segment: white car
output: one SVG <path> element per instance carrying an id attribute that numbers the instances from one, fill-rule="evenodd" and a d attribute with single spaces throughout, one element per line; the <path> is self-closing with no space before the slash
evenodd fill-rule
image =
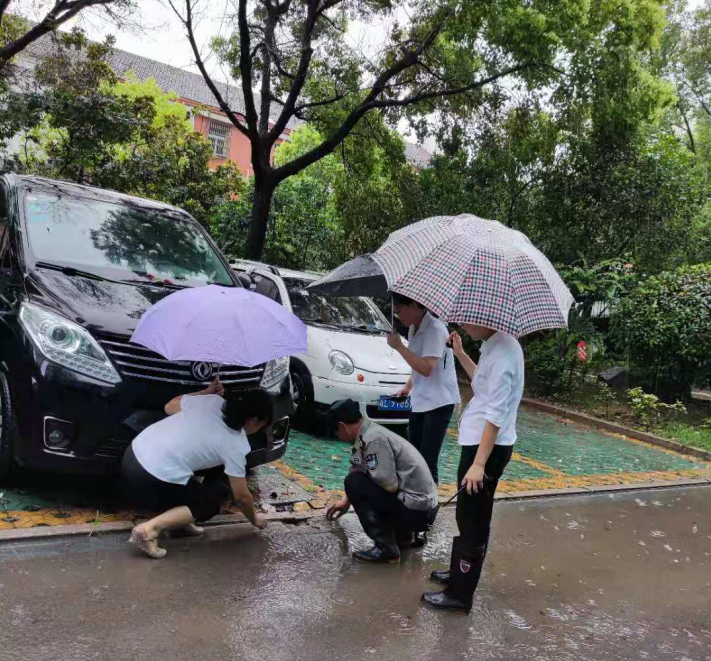
<path id="1" fill-rule="evenodd" d="M 342 398 L 352 398 L 360 403 L 363 416 L 367 419 L 390 425 L 406 425 L 409 420 L 409 400 L 395 401 L 390 398 L 408 382 L 411 370 L 402 357 L 390 348 L 386 340 L 392 325 L 370 298 L 351 298 L 328 296 L 310 292 L 305 288 L 322 274 L 277 268 L 255 262 L 239 261 L 231 265 L 246 286 L 281 303 L 293 311 L 308 327 L 308 353 L 292 357 L 290 370 L 297 414 L 306 419 L 316 412 L 325 412 L 332 403 Z"/>

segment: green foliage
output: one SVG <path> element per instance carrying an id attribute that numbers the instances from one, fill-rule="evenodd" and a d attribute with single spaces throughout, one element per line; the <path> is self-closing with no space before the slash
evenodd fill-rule
<path id="1" fill-rule="evenodd" d="M 686 267 L 644 279 L 624 298 L 613 309 L 612 324 L 614 335 L 621 349 L 627 351 L 633 362 L 646 378 L 647 389 L 665 399 L 689 398 L 692 385 L 708 383 L 711 375 L 711 268 L 710 264 Z"/>
<path id="2" fill-rule="evenodd" d="M 586 264 L 570 266 L 563 265 L 558 268 L 559 273 L 576 300 L 576 309 L 573 314 L 577 313 L 581 318 L 590 318 L 594 304 L 602 304 L 609 308 L 613 304 L 636 284 L 636 278 L 631 265 L 618 260 L 607 260 L 591 266 Z"/>
<path id="3" fill-rule="evenodd" d="M 416 217 L 416 210 L 419 193 L 418 176 L 404 159 L 404 145 L 400 136 L 380 125 L 369 136 L 351 135 L 337 153 L 329 155 L 284 181 L 276 190 L 271 208 L 263 260 L 269 263 L 298 269 L 327 270 L 357 254 L 375 250 L 391 231 Z M 236 257 L 245 257 L 245 245 L 254 185 L 253 179 L 245 195 L 220 207 L 210 222 L 211 231 L 222 249 Z M 320 143 L 324 136 L 314 127 L 306 124 L 292 133 L 290 141 L 282 143 L 275 151 L 275 165 L 280 166 L 298 157 Z"/>
<path id="4" fill-rule="evenodd" d="M 605 415 L 608 419 L 610 416 L 610 405 L 615 403 L 617 399 L 615 392 L 607 383 L 600 381 L 597 384 L 597 391 L 595 394 L 595 398 L 597 402 L 605 407 Z"/>
<path id="5" fill-rule="evenodd" d="M 56 51 L 39 64 L 36 71 L 37 89 L 17 94 L 12 107 L 24 123 L 27 147 L 15 160 L 16 169 L 62 178 L 70 178 L 180 206 L 206 225 L 214 207 L 245 192 L 246 185 L 240 172 L 232 162 L 211 171 L 212 147 L 206 138 L 193 130 L 185 108 L 173 94 L 163 92 L 152 78 L 142 82 L 130 73 L 124 81 L 118 81 L 108 62 L 113 43 L 111 37 L 101 44 L 89 42 L 81 31 L 57 35 Z"/>
<path id="6" fill-rule="evenodd" d="M 678 401 L 674 404 L 667 404 L 659 400 L 658 397 L 652 394 L 645 393 L 642 388 L 635 388 L 627 391 L 627 395 L 630 401 L 634 417 L 637 423 L 646 429 L 650 429 L 659 426 L 660 424 L 669 420 L 674 416 L 686 413 L 686 408 L 682 403 Z"/>
<path id="7" fill-rule="evenodd" d="M 103 44 L 89 42 L 81 30 L 75 28 L 72 32 L 56 34 L 56 50 L 39 63 L 35 71 L 36 91 L 15 96 L 9 110 L 21 117 L 26 136 L 26 145 L 22 159 L 16 165 L 24 169 L 49 175 L 83 181 L 97 168 L 108 150 L 117 145 L 141 140 L 152 124 L 156 114 L 151 99 L 145 96 L 128 97 L 115 94 L 116 77 L 108 62 L 114 41 L 110 36 Z"/>

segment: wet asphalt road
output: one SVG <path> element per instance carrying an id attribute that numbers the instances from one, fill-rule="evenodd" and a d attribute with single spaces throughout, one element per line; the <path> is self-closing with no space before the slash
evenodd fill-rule
<path id="1" fill-rule="evenodd" d="M 210 531 L 204 540 L 167 540 L 168 558 L 156 562 L 134 555 L 124 547 L 125 535 L 0 545 L 0 660 L 196 660 L 235 659 L 269 661 L 483 659 L 577 661 L 631 659 L 711 661 L 711 487 L 690 488 L 496 503 L 493 541 L 472 615 L 433 612 L 421 606 L 419 598 L 430 570 L 446 561 L 454 523 L 451 509 L 442 514 L 424 552 L 408 552 L 400 566 L 371 566 L 352 562 L 348 550 L 367 542 L 351 515 L 335 525 L 319 519 L 297 525 L 273 524 L 267 533 L 257 533 L 248 525 Z"/>

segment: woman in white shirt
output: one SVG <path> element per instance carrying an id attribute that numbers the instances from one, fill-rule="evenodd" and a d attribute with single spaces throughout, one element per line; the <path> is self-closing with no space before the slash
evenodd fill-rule
<path id="1" fill-rule="evenodd" d="M 403 357 L 413 371 L 405 388 L 398 392 L 398 396 L 410 395 L 412 407 L 408 431 L 409 441 L 420 451 L 428 466 L 434 480 L 438 484 L 438 461 L 444 438 L 453 414 L 454 406 L 460 402 L 460 397 L 452 349 L 448 346 L 449 334 L 446 326 L 417 302 L 400 294 L 392 293 L 394 311 L 403 324 L 409 327 L 408 346 L 404 344 L 399 334 L 392 332 L 388 338 L 389 345 Z"/>
<path id="2" fill-rule="evenodd" d="M 128 496 L 139 508 L 164 512 L 158 516 L 133 528 L 129 542 L 152 558 L 163 558 L 167 552 L 158 546 L 158 537 L 163 530 L 180 529 L 187 535 L 201 535 L 203 530 L 193 524 L 197 521 L 206 521 L 219 513 L 223 505 L 233 499 L 238 501 L 243 512 L 253 525 L 261 529 L 267 524 L 264 515 L 255 512 L 253 500 L 246 481 L 246 455 L 251 451 L 247 437 L 272 423 L 272 399 L 264 390 L 226 393 L 217 379 L 206 389 L 200 392 L 174 398 L 164 407 L 168 417 L 148 427 L 135 439 L 124 455 L 121 472 Z"/>
<path id="3" fill-rule="evenodd" d="M 495 492 L 499 481 L 511 457 L 513 446 L 516 441 L 516 421 L 518 408 L 523 394 L 524 378 L 524 362 L 522 348 L 515 337 L 480 326 L 463 323 L 462 327 L 473 340 L 484 340 L 478 366 L 463 350 L 461 338 L 456 332 L 451 337 L 455 355 L 472 381 L 473 397 L 462 415 L 459 425 L 459 443 L 462 447 L 458 476 L 459 483 L 464 489 L 457 497 L 456 517 L 460 535 L 454 538 L 449 571 L 434 571 L 431 575 L 432 580 L 447 585 L 443 591 L 422 594 L 424 601 L 435 608 L 468 611 L 472 608 L 473 595 L 478 584 L 488 544 Z"/>

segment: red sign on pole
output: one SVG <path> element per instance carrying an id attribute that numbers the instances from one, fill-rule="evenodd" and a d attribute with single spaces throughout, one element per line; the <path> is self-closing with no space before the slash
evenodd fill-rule
<path id="1" fill-rule="evenodd" d="M 587 361 L 587 357 L 586 344 L 584 341 L 580 341 L 577 346 L 578 347 L 577 354 L 578 359 L 583 363 Z"/>

